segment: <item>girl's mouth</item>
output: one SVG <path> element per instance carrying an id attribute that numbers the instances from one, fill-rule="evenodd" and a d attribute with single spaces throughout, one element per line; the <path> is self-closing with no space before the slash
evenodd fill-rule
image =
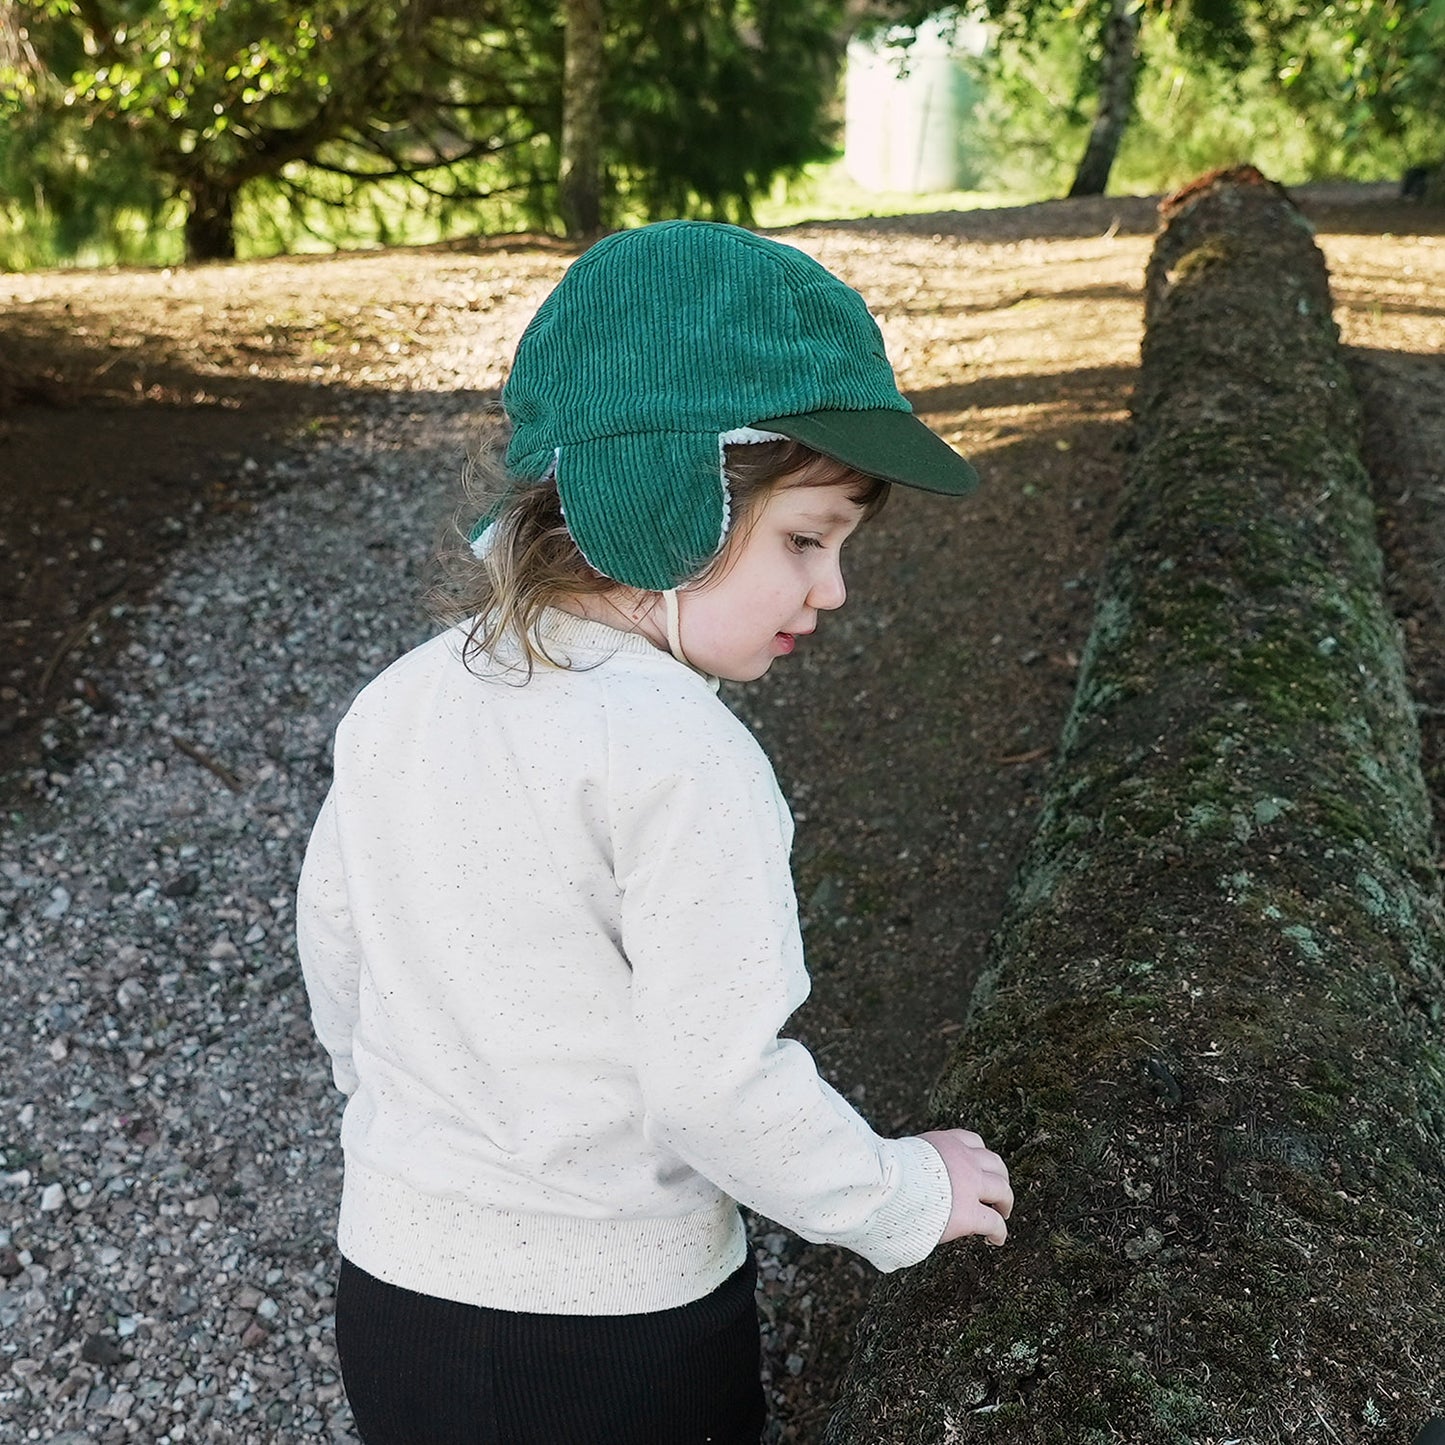
<path id="1" fill-rule="evenodd" d="M 792 652 L 796 645 L 796 639 L 794 634 L 783 632 L 776 633 L 775 640 L 782 654 L 786 655 Z"/>

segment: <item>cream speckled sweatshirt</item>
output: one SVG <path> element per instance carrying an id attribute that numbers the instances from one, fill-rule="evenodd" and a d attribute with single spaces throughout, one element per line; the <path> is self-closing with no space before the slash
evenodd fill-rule
<path id="1" fill-rule="evenodd" d="M 297 937 L 315 1024 L 347 1102 L 341 1131 L 346 1167 L 338 1238 L 343 1255 L 381 1280 L 436 1297 L 513 1310 L 569 1314 L 633 1313 L 672 1307 L 708 1294 L 741 1263 L 746 1247 L 736 1200 L 816 1241 L 843 1243 L 886 1270 L 920 1261 L 940 1239 L 951 1205 L 946 1169 L 923 1139 L 884 1140 L 820 1077 L 807 1050 L 777 1033 L 808 992 L 789 864 L 792 822 L 765 755 L 704 679 L 640 637 L 551 611 L 543 623 L 549 647 L 572 658 L 572 669 L 539 669 L 527 685 L 472 673 L 460 662 L 460 631 L 437 637 L 400 660 L 361 692 L 337 731 L 334 782 L 316 823 L 299 886 Z"/>

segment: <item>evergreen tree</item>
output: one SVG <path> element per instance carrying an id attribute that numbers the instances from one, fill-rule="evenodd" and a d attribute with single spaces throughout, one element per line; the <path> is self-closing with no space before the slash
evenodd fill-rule
<path id="1" fill-rule="evenodd" d="M 565 138 L 573 229 L 594 229 L 628 215 L 702 214 L 747 217 L 753 193 L 829 150 L 826 112 L 834 89 L 842 0 L 609 0 L 600 58 L 565 123 L 567 16 L 601 8 L 595 0 L 311 0 L 283 7 L 271 0 L 6 0 L 19 8 L 35 63 L 24 85 L 12 83 L 20 68 L 0 54 L 8 125 L 0 138 L 0 176 L 32 220 L 43 209 L 61 246 L 110 223 L 127 207 L 160 226 L 179 208 L 191 259 L 217 259 L 235 254 L 238 208 L 247 197 L 269 193 L 314 216 L 318 202 L 355 212 L 382 182 L 391 201 L 437 218 L 498 213 L 500 202 L 528 224 L 557 227 L 563 210 L 560 180 Z M 376 205 L 378 234 L 397 222 Z"/>
<path id="2" fill-rule="evenodd" d="M 844 41 L 843 0 L 634 0 L 611 11 L 608 37 L 610 73 L 604 119 L 612 181 L 620 198 L 648 216 L 697 214 L 749 222 L 753 197 L 767 190 L 773 179 L 831 154 L 831 127 L 826 115 L 835 94 Z"/>

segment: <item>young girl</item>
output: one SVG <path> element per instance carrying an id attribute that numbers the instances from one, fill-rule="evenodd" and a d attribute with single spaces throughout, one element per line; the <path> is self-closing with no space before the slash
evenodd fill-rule
<path id="1" fill-rule="evenodd" d="M 861 297 L 799 251 L 726 225 L 671 221 L 610 237 L 579 257 L 523 334 L 503 399 L 512 424 L 507 488 L 478 526 L 471 617 L 399 660 L 361 693 L 337 730 L 334 783 L 316 822 L 299 888 L 298 940 L 315 1022 L 346 1103 L 337 1334 L 345 1386 L 365 1445 L 756 1445 L 764 1422 L 753 1270 L 737 1203 L 892 1271 L 965 1234 L 1003 1243 L 1012 1200 L 1005 1164 L 967 1130 L 883 1139 L 819 1076 L 807 1050 L 777 1033 L 808 992 L 789 866 L 792 821 L 761 748 L 716 696 L 717 679 L 757 679 L 845 601 L 840 549 L 894 482 L 959 495 L 976 485 L 972 469 L 910 414 Z"/>

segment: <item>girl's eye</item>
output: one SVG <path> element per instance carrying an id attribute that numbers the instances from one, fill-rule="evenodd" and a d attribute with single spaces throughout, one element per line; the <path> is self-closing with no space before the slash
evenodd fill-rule
<path id="1" fill-rule="evenodd" d="M 820 539 L 802 534 L 791 534 L 789 539 L 791 544 L 796 550 L 800 551 L 810 548 L 820 548 L 822 544 Z"/>

